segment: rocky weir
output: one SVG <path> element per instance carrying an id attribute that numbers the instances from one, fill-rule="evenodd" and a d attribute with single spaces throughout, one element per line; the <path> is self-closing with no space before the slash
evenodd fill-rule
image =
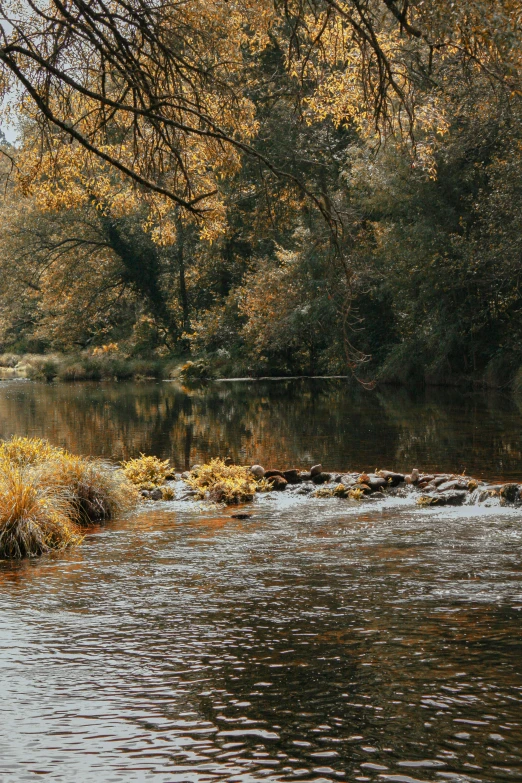
<path id="1" fill-rule="evenodd" d="M 407 498 L 422 506 L 499 505 L 515 506 L 522 505 L 522 483 L 492 483 L 466 475 L 450 473 L 425 473 L 414 467 L 409 474 L 390 470 L 377 470 L 373 473 L 325 471 L 320 463 L 305 471 L 295 468 L 282 470 L 276 469 L 266 469 L 260 465 L 253 465 L 247 469 L 258 484 L 258 491 L 282 492 L 319 498 L 339 498 L 361 502 L 381 500 L 391 497 Z M 170 500 L 200 500 L 219 501 L 219 497 L 209 491 L 203 496 L 191 488 L 188 482 L 199 474 L 200 465 L 194 465 L 190 471 L 172 474 L 172 479 L 163 486 L 141 492 L 142 498 L 153 501 Z M 247 495 L 236 502 L 248 502 L 254 499 L 254 495 Z"/>

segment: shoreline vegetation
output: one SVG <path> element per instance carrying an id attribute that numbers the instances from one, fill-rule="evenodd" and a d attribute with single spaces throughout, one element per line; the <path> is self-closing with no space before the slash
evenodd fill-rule
<path id="1" fill-rule="evenodd" d="M 34 557 L 80 544 L 86 530 L 133 510 L 140 503 L 177 500 L 204 501 L 227 507 L 252 502 L 257 493 L 284 492 L 321 499 L 336 498 L 357 503 L 394 497 L 411 498 L 418 506 L 431 507 L 487 504 L 522 505 L 522 483 L 493 484 L 464 475 L 444 473 L 423 473 L 415 468 L 408 474 L 378 469 L 374 473 L 356 472 L 326 472 L 319 463 L 306 472 L 295 468 L 285 470 L 265 469 L 261 465 L 243 466 L 218 458 L 179 474 L 168 460 L 144 454 L 116 465 L 74 455 L 41 439 L 16 436 L 0 443 L 0 559 Z M 240 518 L 251 517 L 249 511 L 231 515 Z"/>
<path id="2" fill-rule="evenodd" d="M 237 381 L 248 382 L 272 380 L 335 379 L 359 382 L 353 375 L 321 374 L 254 374 L 232 377 L 226 375 L 226 368 L 208 358 L 191 359 L 176 357 L 137 358 L 109 350 L 104 348 L 72 354 L 20 354 L 7 352 L 0 355 L 0 381 L 20 379 L 49 382 L 176 380 L 189 384 L 208 381 L 231 382 Z M 502 381 L 494 376 L 460 375 L 432 378 L 401 379 L 378 376 L 362 383 L 363 387 L 371 389 L 379 385 L 387 385 L 407 387 L 464 387 L 481 389 L 503 389 L 517 393 L 522 392 L 522 370 L 510 379 Z"/>

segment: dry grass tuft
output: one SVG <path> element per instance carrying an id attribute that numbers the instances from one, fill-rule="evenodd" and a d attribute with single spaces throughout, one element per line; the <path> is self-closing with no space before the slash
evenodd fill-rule
<path id="1" fill-rule="evenodd" d="M 79 528 L 109 519 L 132 508 L 138 500 L 138 491 L 121 470 L 115 470 L 100 461 L 75 456 L 40 439 L 15 437 L 0 443 L 0 557 L 35 556 L 54 549 L 61 549 L 81 541 Z"/>
<path id="2" fill-rule="evenodd" d="M 132 459 L 122 463 L 122 471 L 128 480 L 139 489 L 145 489 L 150 490 L 164 484 L 168 476 L 171 476 L 173 470 L 169 463 L 169 460 L 162 461 L 158 458 L 154 456 L 146 456 L 142 453 L 139 458 Z"/>
<path id="3" fill-rule="evenodd" d="M 0 476 L 0 556 L 6 558 L 17 558 L 38 556 L 51 550 L 59 550 L 81 542 L 81 536 L 74 522 L 69 515 L 69 505 L 66 498 L 55 492 L 49 492 L 40 486 L 35 476 L 28 476 L 18 467 L 9 466 L 4 463 Z"/>
<path id="4" fill-rule="evenodd" d="M 196 472 L 192 473 L 186 482 L 191 488 L 197 491 L 201 499 L 205 497 L 218 503 L 235 504 L 252 500 L 257 489 L 257 483 L 249 468 L 235 465 L 227 465 L 217 457 L 209 463 L 199 466 Z"/>
<path id="5" fill-rule="evenodd" d="M 0 461 L 21 468 L 46 462 L 55 458 L 62 453 L 62 450 L 54 447 L 47 441 L 39 438 L 31 438 L 14 436 L 9 440 L 0 442 Z"/>
<path id="6" fill-rule="evenodd" d="M 121 470 L 115 470 L 98 461 L 79 457 L 63 452 L 40 468 L 39 477 L 43 486 L 54 487 L 58 492 L 62 492 L 68 497 L 72 515 L 77 524 L 84 527 L 94 523 L 114 518 L 117 514 L 124 513 L 132 509 L 138 500 L 138 489 L 130 482 Z"/>

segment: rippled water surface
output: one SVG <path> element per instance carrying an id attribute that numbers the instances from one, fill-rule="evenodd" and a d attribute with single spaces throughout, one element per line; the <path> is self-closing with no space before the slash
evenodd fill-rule
<path id="1" fill-rule="evenodd" d="M 482 781 L 522 780 L 522 522 L 520 510 L 503 508 L 420 509 L 403 499 L 359 503 L 275 493 L 253 503 L 249 520 L 232 519 L 232 512 L 183 502 L 151 504 L 136 514 L 90 534 L 81 548 L 66 553 L 19 564 L 0 563 L 0 779 L 7 782 L 32 780 L 89 781 L 238 781 Z M 14 431 L 45 435 L 76 450 L 115 456 L 145 450 L 172 456 L 178 465 L 227 448 L 231 453 L 289 465 L 320 459 L 334 467 L 412 464 L 425 468 L 440 458 L 448 470 L 466 457 L 468 473 L 521 478 L 520 415 L 514 403 L 475 397 L 361 397 L 337 386 L 290 391 L 211 389 L 195 399 L 170 385 L 68 387 L 7 384 L 0 388 L 0 435 Z M 189 448 L 182 436 L 192 426 Z"/>

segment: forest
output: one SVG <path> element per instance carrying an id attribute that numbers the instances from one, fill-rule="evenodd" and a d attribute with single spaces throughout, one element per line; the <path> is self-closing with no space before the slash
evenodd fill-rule
<path id="1" fill-rule="evenodd" d="M 522 386 L 522 165 L 522 3 L 514 0 L 189 0 L 181 4 L 170 0 L 36 0 L 23 5 L 9 0 L 1 5 L 0 83 L 1 105 L 0 351 L 6 354 L 57 354 L 84 358 L 110 353 L 123 359 L 191 360 L 200 374 L 226 376 L 353 375 L 367 385 L 377 382 Z"/>

